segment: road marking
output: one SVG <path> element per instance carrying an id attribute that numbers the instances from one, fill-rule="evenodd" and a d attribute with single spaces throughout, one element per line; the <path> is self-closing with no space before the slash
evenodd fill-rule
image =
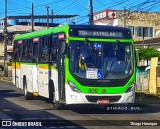
<path id="1" fill-rule="evenodd" d="M 10 112 L 12 110 L 8 109 L 3 109 L 4 112 Z"/>

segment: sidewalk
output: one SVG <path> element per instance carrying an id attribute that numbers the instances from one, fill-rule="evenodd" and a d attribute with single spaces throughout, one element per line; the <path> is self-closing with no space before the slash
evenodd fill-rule
<path id="1" fill-rule="evenodd" d="M 8 77 L 4 77 L 4 71 L 0 71 L 0 80 L 7 81 L 12 81 L 12 71 L 10 69 L 8 72 Z"/>
<path id="2" fill-rule="evenodd" d="M 0 80 L 5 81 L 12 81 L 12 77 L 0 77 Z"/>

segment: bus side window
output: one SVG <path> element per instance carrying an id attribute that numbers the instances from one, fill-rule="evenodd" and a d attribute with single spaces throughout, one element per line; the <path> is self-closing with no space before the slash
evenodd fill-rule
<path id="1" fill-rule="evenodd" d="M 51 37 L 50 48 L 50 61 L 52 62 L 56 62 L 57 60 L 57 38 L 54 36 Z"/>
<path id="2" fill-rule="evenodd" d="M 40 39 L 40 42 L 38 46 L 38 61 L 41 62 L 42 58 L 41 60 L 42 50 L 42 43 L 44 39 L 43 38 L 42 36 Z"/>
<path id="3" fill-rule="evenodd" d="M 42 37 L 41 40 L 39 48 L 39 61 L 42 62 L 48 62 L 49 60 L 49 55 L 48 57 L 49 53 L 49 47 L 48 49 L 49 45 L 48 46 L 49 42 L 49 37 L 48 36 L 46 37 Z"/>
<path id="4" fill-rule="evenodd" d="M 33 62 L 37 62 L 38 54 L 38 46 L 39 42 L 33 42 L 33 49 L 32 54 L 33 52 L 32 60 Z"/>
<path id="5" fill-rule="evenodd" d="M 17 45 L 17 41 L 14 41 L 13 52 L 13 60 L 16 61 L 17 59 L 17 51 L 18 53 Z"/>
<path id="6" fill-rule="evenodd" d="M 16 51 L 15 55 L 16 53 L 16 59 L 14 60 L 19 61 L 20 61 L 22 56 L 22 44 L 17 44 L 17 42 L 15 48 L 16 46 L 15 50 L 16 48 L 15 53 Z"/>
<path id="7" fill-rule="evenodd" d="M 23 61 L 26 61 L 28 58 L 28 49 L 27 40 L 24 40 L 23 45 L 22 58 Z"/>
<path id="8" fill-rule="evenodd" d="M 28 44 L 28 60 L 31 61 L 33 56 L 32 55 L 32 44 L 33 44 L 32 40 L 29 39 L 28 42 L 27 46 Z"/>

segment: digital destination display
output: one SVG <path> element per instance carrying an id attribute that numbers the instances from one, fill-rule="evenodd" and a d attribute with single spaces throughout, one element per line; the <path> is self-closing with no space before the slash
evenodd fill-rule
<path id="1" fill-rule="evenodd" d="M 86 28 L 88 27 L 83 27 L 83 26 L 78 28 L 74 27 L 73 28 L 71 27 L 69 31 L 69 36 L 72 37 L 90 38 L 96 38 L 111 39 L 132 39 L 132 34 L 130 30 L 126 28 L 115 27 L 101 26 L 99 28 L 99 26 L 92 28 L 90 27 Z"/>
<path id="2" fill-rule="evenodd" d="M 78 36 L 84 36 L 84 37 L 88 36 L 99 37 L 109 37 L 122 38 L 123 37 L 123 33 L 122 32 L 112 31 L 103 31 L 89 30 L 78 30 Z"/>

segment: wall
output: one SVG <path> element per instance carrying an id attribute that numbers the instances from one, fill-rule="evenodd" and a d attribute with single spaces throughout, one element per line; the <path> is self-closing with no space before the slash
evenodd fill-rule
<path id="1" fill-rule="evenodd" d="M 142 67 L 138 67 L 136 70 L 136 91 L 143 92 L 149 92 L 149 70 L 146 71 L 145 69 L 148 67 L 144 66 L 140 66 Z"/>

